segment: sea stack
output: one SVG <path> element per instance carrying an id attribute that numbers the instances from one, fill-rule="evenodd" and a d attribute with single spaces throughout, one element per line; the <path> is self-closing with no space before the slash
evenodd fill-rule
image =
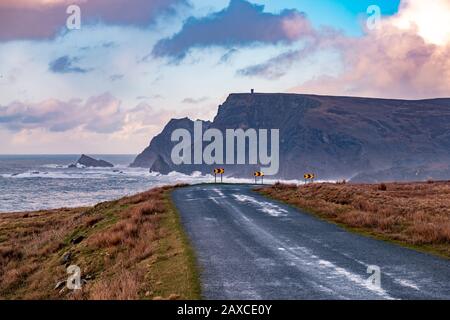
<path id="1" fill-rule="evenodd" d="M 93 158 L 83 154 L 76 163 L 75 165 L 71 165 L 70 167 L 75 167 L 78 165 L 80 165 L 86 167 L 114 167 L 114 165 L 104 160 L 99 159 L 99 160 Z"/>

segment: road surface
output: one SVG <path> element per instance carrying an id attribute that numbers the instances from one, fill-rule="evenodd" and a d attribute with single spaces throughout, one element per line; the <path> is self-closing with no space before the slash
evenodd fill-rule
<path id="1" fill-rule="evenodd" d="M 198 185 L 175 190 L 172 195 L 180 214 L 182 222 L 196 252 L 201 275 L 203 295 L 206 299 L 450 299 L 450 261 L 345 231 L 336 225 L 325 222 L 294 208 L 266 198 L 252 191 L 253 187 L 244 185 Z M 369 266 L 374 266 L 371 274 L 367 272 Z M 372 281 L 367 280 L 372 274 Z"/>

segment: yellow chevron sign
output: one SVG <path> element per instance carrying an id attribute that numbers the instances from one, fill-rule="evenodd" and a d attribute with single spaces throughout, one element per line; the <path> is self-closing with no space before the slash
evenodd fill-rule
<path id="1" fill-rule="evenodd" d="M 225 173 L 225 169 L 221 168 L 216 168 L 218 169 L 214 169 L 214 174 L 223 174 Z"/>
<path id="2" fill-rule="evenodd" d="M 254 173 L 254 176 L 257 177 L 262 177 L 265 175 L 263 174 L 265 173 L 261 172 L 258 171 Z"/>
<path id="3" fill-rule="evenodd" d="M 306 173 L 308 174 L 304 174 L 304 179 L 309 180 L 311 180 L 315 178 L 315 175 L 310 173 Z"/>

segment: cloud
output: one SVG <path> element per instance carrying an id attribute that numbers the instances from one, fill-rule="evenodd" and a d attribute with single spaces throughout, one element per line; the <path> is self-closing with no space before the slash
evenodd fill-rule
<path id="1" fill-rule="evenodd" d="M 434 25 L 436 32 L 429 32 L 430 26 L 426 24 L 420 0 L 403 0 L 400 12 L 391 18 L 384 19 L 376 30 L 368 30 L 365 36 L 355 38 L 336 33 L 334 36 L 323 34 L 314 41 L 307 43 L 304 49 L 283 53 L 260 64 L 250 66 L 238 71 L 238 75 L 263 77 L 269 79 L 276 79 L 289 72 L 294 64 L 303 60 L 308 56 L 320 50 L 331 50 L 339 53 L 343 67 L 341 73 L 336 76 L 319 76 L 289 90 L 290 92 L 381 97 L 392 98 L 421 98 L 450 96 L 450 31 L 450 26 L 438 17 L 443 15 L 450 16 L 450 6 L 448 1 L 438 0 L 432 5 L 440 4 L 440 8 L 434 7 L 435 12 L 442 12 L 436 17 L 440 24 Z"/>
<path id="2" fill-rule="evenodd" d="M 75 66 L 74 67 L 74 63 L 78 62 L 80 58 L 71 58 L 68 56 L 62 56 L 54 60 L 49 63 L 49 70 L 55 73 L 86 73 L 91 70 L 90 69 L 86 69 Z"/>
<path id="3" fill-rule="evenodd" d="M 134 124 L 139 123 L 144 126 L 147 125 L 156 125 L 158 126 L 164 123 L 170 117 L 171 113 L 170 111 L 166 111 L 159 109 L 159 110 L 155 108 L 149 104 L 145 102 L 141 102 L 135 107 L 126 112 L 126 123 L 130 124 Z"/>
<path id="4" fill-rule="evenodd" d="M 75 0 L 76 1 L 68 0 L 3 0 L 0 4 L 0 8 L 16 8 L 21 9 L 34 8 L 42 6 L 68 5 L 73 3 L 77 3 L 77 1 Z M 78 1 L 79 2 L 84 2 L 82 1 Z"/>
<path id="5" fill-rule="evenodd" d="M 91 97 L 84 101 L 80 99 L 74 99 L 67 101 L 62 101 L 55 99 L 49 99 L 37 103 L 13 102 L 5 106 L 0 106 L 0 129 L 6 129 L 12 132 L 17 132 L 38 130 L 53 133 L 71 132 L 75 130 L 86 133 L 107 134 L 113 134 L 119 139 L 121 135 L 129 137 L 135 134 L 141 134 L 158 128 L 174 115 L 172 111 L 157 109 L 145 102 L 141 102 L 132 108 L 121 108 L 121 101 L 116 98 L 109 93 Z"/>
<path id="6" fill-rule="evenodd" d="M 301 38 L 313 36 L 313 30 L 304 13 L 294 10 L 285 10 L 278 14 L 264 12 L 264 6 L 250 3 L 244 0 L 231 0 L 229 6 L 221 11 L 201 18 L 190 17 L 184 24 L 181 31 L 170 38 L 160 40 L 153 48 L 152 55 L 158 57 L 168 56 L 177 59 L 182 59 L 191 48 L 197 48 L 213 46 L 231 47 L 236 46 L 243 46 L 257 43 L 266 44 L 291 43 Z"/>
<path id="7" fill-rule="evenodd" d="M 439 45 L 445 45 L 450 38 L 450 25 L 449 21 L 450 9 L 450 1 L 448 0 L 420 1 L 422 0 L 403 0 L 401 3 L 400 14 L 389 19 L 389 23 L 398 28 L 403 30 L 407 30 L 416 27 L 418 35 L 419 35 L 428 42 Z"/>
<path id="8" fill-rule="evenodd" d="M 328 93 L 386 97 L 391 98 L 420 98 L 450 96 L 450 46 L 439 46 L 425 42 L 423 38 L 414 33 L 385 26 L 383 32 L 372 34 L 368 37 L 358 41 L 348 40 L 341 44 L 341 49 L 344 65 L 344 71 L 336 77 L 321 77 L 305 83 L 294 90 L 321 92 L 327 91 Z"/>
<path id="9" fill-rule="evenodd" d="M 235 55 L 240 51 L 237 49 L 233 48 L 229 50 L 222 55 L 219 61 L 220 64 L 224 64 L 230 61 L 234 55 Z"/>
<path id="10" fill-rule="evenodd" d="M 379 96 L 391 98 L 415 98 L 446 97 L 450 96 L 450 26 L 447 21 L 450 14 L 450 1 L 438 0 L 427 6 L 423 6 L 424 2 L 420 0 L 404 0 L 397 15 L 383 21 L 378 29 L 371 31 L 364 37 L 360 39 L 337 39 L 332 45 L 340 51 L 344 65 L 344 71 L 338 77 L 321 77 L 307 82 L 293 89 L 293 91 L 324 93 L 375 96 Z M 433 16 L 429 15 L 434 12 Z"/>
<path id="11" fill-rule="evenodd" d="M 4 41 L 22 39 L 47 39 L 56 35 L 65 25 L 68 15 L 66 12 L 67 7 L 72 4 L 80 5 L 81 11 L 82 25 L 86 23 L 95 23 L 100 21 L 107 24 L 121 25 L 144 26 L 148 25 L 156 19 L 159 14 L 164 13 L 173 13 L 175 5 L 187 5 L 187 0 L 74 0 L 2 0 L 0 3 L 0 41 Z"/>
<path id="12" fill-rule="evenodd" d="M 191 98 L 189 97 L 182 100 L 182 103 L 191 104 L 198 104 L 204 102 L 208 100 L 208 97 L 195 98 Z"/>
<path id="13" fill-rule="evenodd" d="M 326 49 L 328 48 L 345 37 L 340 31 L 329 28 L 324 28 L 324 27 L 319 30 L 311 30 L 310 37 L 303 41 L 301 49 L 291 49 L 275 56 L 263 62 L 240 69 L 236 72 L 238 75 L 250 77 L 259 77 L 271 80 L 275 80 L 281 77 L 290 71 L 293 64 L 298 61 L 303 59 L 317 52 L 321 49 Z"/>
<path id="14" fill-rule="evenodd" d="M 274 80 L 279 78 L 288 72 L 289 68 L 293 63 L 300 55 L 299 51 L 291 50 L 281 54 L 274 57 L 270 59 L 265 62 L 259 64 L 253 65 L 237 70 L 237 74 L 242 76 L 253 77 L 260 77 L 265 78 L 270 80 Z"/>
<path id="15" fill-rule="evenodd" d="M 114 74 L 109 77 L 110 81 L 114 82 L 115 81 L 122 80 L 124 78 L 124 74 Z"/>
<path id="16" fill-rule="evenodd" d="M 91 97 L 85 102 L 79 99 L 75 99 L 64 102 L 56 99 L 50 99 L 37 103 L 14 102 L 6 106 L 0 106 L 0 127 L 4 127 L 11 131 L 19 131 L 25 129 L 45 129 L 52 132 L 62 132 L 81 127 L 87 131 L 99 133 L 108 133 L 116 131 L 122 127 L 124 116 L 120 109 L 120 101 L 106 93 L 98 96 Z"/>

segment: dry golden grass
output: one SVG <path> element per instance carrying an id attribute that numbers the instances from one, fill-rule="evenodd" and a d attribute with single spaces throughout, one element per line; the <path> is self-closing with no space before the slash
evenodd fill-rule
<path id="1" fill-rule="evenodd" d="M 450 182 L 434 182 L 430 181 L 422 183 L 394 183 L 373 185 L 369 184 L 351 184 L 345 183 L 329 184 L 311 184 L 302 186 L 278 184 L 259 190 L 264 194 L 283 201 L 318 215 L 323 218 L 363 232 L 389 240 L 393 240 L 403 244 L 450 257 Z"/>
<path id="2" fill-rule="evenodd" d="M 175 210 L 171 203 L 169 194 L 174 187 L 164 187 L 150 190 L 140 194 L 115 201 L 102 203 L 90 208 L 63 209 L 37 212 L 0 214 L 0 299 L 150 299 L 160 297 L 167 299 L 175 297 L 190 299 L 199 298 L 200 291 L 192 252 L 185 238 Z M 66 269 L 67 265 L 76 265 L 81 268 L 83 283 L 82 290 L 73 291 L 66 289 L 64 285 L 55 290 L 55 286 L 59 281 L 67 279 Z M 71 256 L 64 261 L 62 256 Z M 172 267 L 162 269 L 167 264 Z"/>

